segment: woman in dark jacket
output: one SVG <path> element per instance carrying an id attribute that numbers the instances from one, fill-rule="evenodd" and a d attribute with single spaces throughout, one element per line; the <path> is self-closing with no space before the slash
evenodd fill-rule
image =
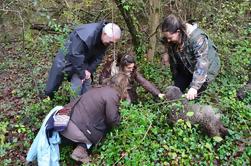
<path id="1" fill-rule="evenodd" d="M 134 56 L 125 54 L 127 55 L 119 56 L 118 59 L 118 63 L 115 64 L 111 61 L 109 61 L 105 64 L 103 69 L 99 77 L 99 82 L 100 84 L 104 83 L 106 79 L 115 74 L 119 72 L 125 72 L 130 78 L 129 77 L 128 95 L 127 100 L 130 102 L 136 102 L 137 98 L 136 87 L 137 89 L 137 83 L 143 87 L 143 88 L 149 92 L 155 97 L 163 98 L 164 94 L 161 93 L 157 87 L 143 77 L 137 70 L 136 62 L 134 58 Z"/>
<path id="2" fill-rule="evenodd" d="M 217 50 L 213 42 L 209 38 L 201 29 L 197 27 L 197 24 L 191 24 L 182 22 L 179 18 L 173 15 L 169 15 L 169 16 L 165 18 L 162 24 L 162 31 L 165 40 L 163 41 L 167 49 L 167 54 L 164 55 L 169 56 L 169 61 L 174 82 L 174 85 L 180 88 L 183 94 L 188 86 L 189 89 L 186 95 L 187 99 L 193 99 L 201 92 L 206 89 L 208 83 L 212 81 L 216 76 L 219 72 L 220 66 L 220 60 L 218 55 Z"/>
<path id="3" fill-rule="evenodd" d="M 87 148 L 93 144 L 97 144 L 105 135 L 107 131 L 113 127 L 118 125 L 120 121 L 119 106 L 120 100 L 126 96 L 128 83 L 128 77 L 125 73 L 120 73 L 110 78 L 105 86 L 93 88 L 88 91 L 79 98 L 65 106 L 63 110 L 70 110 L 71 117 L 67 127 L 64 131 L 60 133 L 63 139 L 74 142 L 78 145 L 73 152 L 71 156 L 74 160 L 84 162 L 88 162 L 89 160 Z"/>

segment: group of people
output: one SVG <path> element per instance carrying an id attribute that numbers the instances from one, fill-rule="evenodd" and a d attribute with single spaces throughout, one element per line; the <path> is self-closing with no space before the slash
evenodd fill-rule
<path id="1" fill-rule="evenodd" d="M 155 97 L 160 98 L 164 98 L 165 94 L 161 93 L 159 89 L 149 81 L 144 78 L 137 69 L 137 65 L 134 56 L 126 54 L 119 57 L 116 62 L 107 62 L 101 72 L 99 80 L 100 85 L 96 87 L 91 87 L 91 79 L 98 65 L 100 64 L 109 45 L 114 44 L 121 39 L 121 30 L 119 25 L 102 21 L 97 23 L 83 24 L 76 28 L 69 36 L 63 49 L 60 49 L 56 56 L 49 74 L 45 92 L 47 96 L 52 97 L 66 77 L 71 83 L 72 89 L 79 97 L 53 113 L 55 130 L 58 129 L 58 124 L 64 124 L 58 131 L 62 142 L 72 143 L 77 145 L 71 156 L 74 160 L 82 162 L 88 162 L 89 158 L 87 150 L 91 145 L 97 144 L 111 127 L 118 125 L 120 121 L 119 106 L 120 100 L 126 99 L 130 102 L 136 102 L 137 98 L 136 87 L 137 82 Z M 166 49 L 166 53 L 163 58 L 169 62 L 174 83 L 184 94 L 188 88 L 186 98 L 190 100 L 195 99 L 200 93 L 206 89 L 208 84 L 214 79 L 219 72 L 220 66 L 220 62 L 216 47 L 206 34 L 194 23 L 186 23 L 174 15 L 168 15 L 162 23 L 161 28 L 163 35 L 162 42 Z M 35 158 L 28 158 L 28 162 Z"/>

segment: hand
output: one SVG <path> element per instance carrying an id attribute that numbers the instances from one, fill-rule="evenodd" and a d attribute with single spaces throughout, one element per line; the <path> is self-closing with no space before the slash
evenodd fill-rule
<path id="1" fill-rule="evenodd" d="M 87 70 L 85 70 L 85 79 L 90 79 L 91 75 L 91 73 Z"/>
<path id="2" fill-rule="evenodd" d="M 193 88 L 190 88 L 187 93 L 186 96 L 186 97 L 188 100 L 192 100 L 196 98 L 194 97 L 197 97 L 197 90 Z"/>
<path id="3" fill-rule="evenodd" d="M 161 93 L 157 95 L 159 96 L 158 97 L 162 100 L 163 100 L 165 96 L 166 95 Z"/>

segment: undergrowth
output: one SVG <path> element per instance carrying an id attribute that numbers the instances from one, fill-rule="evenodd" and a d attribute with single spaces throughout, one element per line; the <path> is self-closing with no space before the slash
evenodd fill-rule
<path id="1" fill-rule="evenodd" d="M 233 26 L 237 33 L 233 34 L 227 27 L 238 17 L 238 11 L 242 11 L 247 8 L 246 3 L 228 2 L 223 11 L 214 16 L 214 24 L 208 24 L 206 19 L 201 21 L 201 26 L 205 29 L 218 47 L 222 64 L 221 71 L 219 75 L 203 94 L 199 100 L 193 101 L 202 104 L 209 104 L 218 109 L 222 115 L 222 120 L 224 124 L 229 130 L 229 134 L 225 139 L 217 138 L 210 138 L 202 133 L 197 126 L 181 120 L 176 125 L 171 126 L 166 123 L 166 114 L 171 111 L 170 106 L 178 103 L 166 103 L 162 101 L 157 101 L 149 94 L 144 92 L 143 88 L 138 88 L 138 92 L 140 97 L 138 104 L 129 104 L 122 101 L 120 109 L 122 120 L 120 126 L 108 133 L 105 139 L 98 145 L 92 148 L 92 165 L 250 165 L 251 148 L 250 143 L 251 96 L 250 92 L 242 102 L 236 98 L 237 90 L 244 85 L 248 78 L 251 51 L 250 34 L 251 32 L 250 23 L 240 25 L 239 27 Z M 1 82 L 0 88 L 5 90 L 8 98 L 20 101 L 15 104 L 17 113 L 10 110 L 14 107 L 9 100 L 1 103 L 1 109 L 4 113 L 0 117 L 0 153 L 1 165 L 22 165 L 21 159 L 12 162 L 7 154 L 14 149 L 18 149 L 24 157 L 34 138 L 46 114 L 51 109 L 57 105 L 63 105 L 69 102 L 70 98 L 70 86 L 66 82 L 59 91 L 54 100 L 47 99 L 42 95 L 53 57 L 57 49 L 61 46 L 68 32 L 66 27 L 62 31 L 53 21 L 52 25 L 60 29 L 61 35 L 41 35 L 37 38 L 33 38 L 31 33 L 27 32 L 26 36 L 27 48 L 22 51 L 22 55 L 13 55 L 3 58 L 4 63 L 0 63 L 0 69 L 12 76 L 5 80 L 6 83 Z M 162 68 L 159 56 L 151 63 L 144 59 L 141 59 L 137 62 L 141 73 L 163 91 L 165 87 L 172 84 L 170 72 L 168 68 Z M 61 165 L 71 165 L 75 162 L 71 160 L 69 156 L 73 149 L 71 146 L 61 146 Z"/>

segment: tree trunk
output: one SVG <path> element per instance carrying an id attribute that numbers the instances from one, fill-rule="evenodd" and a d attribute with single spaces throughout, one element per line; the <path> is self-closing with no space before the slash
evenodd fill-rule
<path id="1" fill-rule="evenodd" d="M 125 10 L 127 9 L 123 7 L 123 3 L 122 0 L 114 0 L 123 17 L 125 21 L 132 38 L 132 42 L 134 47 L 135 52 L 138 52 L 138 48 L 139 48 L 141 44 L 141 40 L 139 36 L 140 32 L 137 30 L 139 29 L 138 26 L 138 22 L 136 18 L 137 17 L 133 17 L 131 12 L 129 11 L 131 10 Z"/>
<path id="2" fill-rule="evenodd" d="M 160 5 L 160 1 L 158 0 L 149 0 L 150 4 L 150 17 L 149 21 L 150 33 L 148 34 L 154 34 L 150 36 L 149 46 L 147 54 L 147 58 L 152 61 L 155 53 L 155 49 L 157 40 L 157 36 L 156 29 L 158 27 L 159 23 L 159 19 Z"/>

